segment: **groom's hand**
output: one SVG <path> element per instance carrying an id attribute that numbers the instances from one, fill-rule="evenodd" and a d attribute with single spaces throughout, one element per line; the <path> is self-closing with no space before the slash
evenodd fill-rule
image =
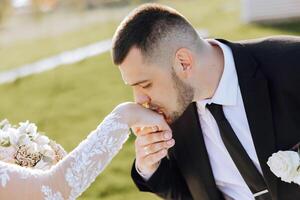
<path id="1" fill-rule="evenodd" d="M 171 131 L 158 131 L 156 127 L 146 127 L 134 130 L 135 134 L 137 137 L 135 142 L 136 158 L 136 167 L 143 177 L 150 178 L 159 166 L 161 158 L 162 160 L 167 154 L 167 150 L 172 147 L 173 147 L 175 143 L 174 139 L 172 139 L 172 135 Z"/>

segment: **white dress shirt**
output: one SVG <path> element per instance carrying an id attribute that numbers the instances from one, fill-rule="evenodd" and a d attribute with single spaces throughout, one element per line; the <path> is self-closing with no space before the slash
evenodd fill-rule
<path id="1" fill-rule="evenodd" d="M 215 40 L 211 41 L 211 42 L 217 45 L 222 49 L 224 57 L 224 68 L 222 76 L 216 91 L 211 99 L 204 100 L 196 102 L 202 131 L 214 177 L 217 186 L 224 195 L 226 199 L 243 200 L 255 200 L 250 190 L 238 170 L 230 156 L 221 138 L 218 126 L 214 118 L 210 112 L 205 106 L 212 103 L 218 104 L 223 106 L 224 114 L 244 148 L 261 174 L 262 172 L 253 142 L 247 119 L 239 85 L 234 61 L 231 49 L 227 46 Z"/>
<path id="2" fill-rule="evenodd" d="M 212 98 L 196 102 L 202 131 L 211 166 L 216 184 L 227 200 L 255 200 L 252 193 L 245 182 L 230 156 L 221 138 L 218 126 L 214 118 L 210 112 L 206 107 L 206 104 L 216 103 L 223 106 L 224 114 L 247 153 L 261 174 L 262 172 L 253 142 L 246 115 L 240 90 L 234 61 L 231 49 L 227 46 L 215 40 L 209 40 L 222 49 L 224 57 L 224 68 L 222 76 L 216 91 Z M 143 174 L 136 168 L 139 174 L 147 181 L 151 176 L 150 174 Z"/>

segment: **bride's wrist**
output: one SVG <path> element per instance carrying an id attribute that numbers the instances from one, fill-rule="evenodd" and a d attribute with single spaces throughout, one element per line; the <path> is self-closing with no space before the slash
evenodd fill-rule
<path id="1" fill-rule="evenodd" d="M 130 127 L 135 123 L 133 118 L 131 117 L 130 113 L 134 112 L 133 111 L 133 105 L 135 105 L 134 103 L 126 102 L 127 103 L 123 103 L 117 106 L 112 112 L 113 113 L 117 114 L 120 118 L 121 121 L 126 124 Z"/>

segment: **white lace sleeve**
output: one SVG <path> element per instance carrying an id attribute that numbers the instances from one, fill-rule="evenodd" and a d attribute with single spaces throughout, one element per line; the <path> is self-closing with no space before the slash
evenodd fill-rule
<path id="1" fill-rule="evenodd" d="M 127 124 L 122 123 L 119 117 L 114 114 L 109 114 L 95 131 L 91 132 L 87 138 L 78 145 L 74 150 L 58 163 L 49 170 L 45 171 L 33 170 L 6 163 L 0 161 L 0 199 L 4 199 L 41 200 L 61 200 L 65 199 L 70 200 L 76 199 L 81 193 L 85 191 L 94 180 L 100 174 L 122 147 L 129 135 L 129 128 Z"/>

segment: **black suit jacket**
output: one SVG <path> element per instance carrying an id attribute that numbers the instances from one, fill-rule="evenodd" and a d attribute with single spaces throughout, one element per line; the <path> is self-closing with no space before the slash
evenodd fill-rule
<path id="1" fill-rule="evenodd" d="M 281 181 L 272 173 L 266 163 L 269 157 L 275 152 L 279 150 L 290 150 L 296 143 L 300 142 L 300 37 L 281 36 L 247 41 L 235 43 L 223 40 L 218 40 L 227 45 L 232 49 L 237 72 L 238 80 L 250 129 L 255 147 L 262 170 L 265 179 L 273 200 L 300 200 L 300 187 L 293 183 L 289 184 Z M 148 191 L 156 194 L 166 199 L 177 199 L 218 200 L 225 199 L 216 186 L 202 134 L 195 103 L 192 103 L 178 120 L 171 125 L 173 132 L 173 136 L 176 142 L 175 146 L 168 151 L 169 157 L 163 159 L 158 169 L 149 181 L 144 181 L 136 171 L 134 165 L 132 169 L 132 177 L 138 188 L 142 191 Z"/>

